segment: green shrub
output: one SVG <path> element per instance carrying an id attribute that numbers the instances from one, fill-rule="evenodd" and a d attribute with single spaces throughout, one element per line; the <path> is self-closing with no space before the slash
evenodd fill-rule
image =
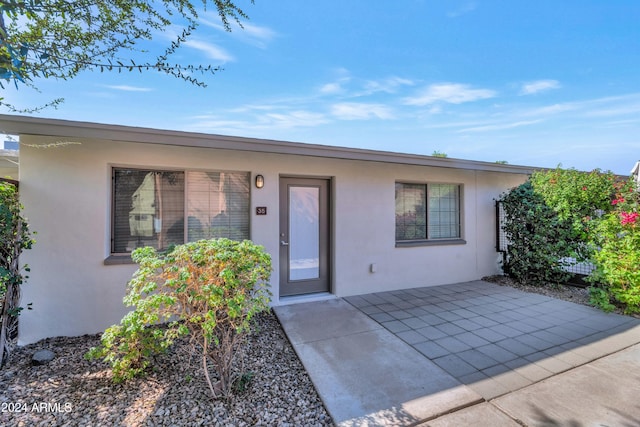
<path id="1" fill-rule="evenodd" d="M 589 301 L 591 305 L 597 307 L 606 312 L 612 312 L 616 307 L 611 302 L 611 297 L 606 290 L 599 286 L 591 286 L 589 289 L 590 297 Z"/>
<path id="2" fill-rule="evenodd" d="M 503 266 L 504 273 L 519 282 L 540 286 L 550 283 L 563 283 L 571 276 L 563 268 L 562 259 L 569 256 L 574 250 L 571 227 L 568 222 L 560 220 L 557 214 L 545 204 L 543 198 L 535 192 L 531 182 L 527 182 L 511 190 L 500 198 L 505 214 L 504 232 L 507 238 L 507 256 Z"/>
<path id="3" fill-rule="evenodd" d="M 610 203 L 615 209 L 604 216 L 594 229 L 591 241 L 595 248 L 593 255 L 593 261 L 596 267 L 589 279 L 594 285 L 591 289 L 591 299 L 594 304 L 606 310 L 613 309 L 612 301 L 623 305 L 627 314 L 640 312 L 640 223 L 639 196 L 631 181 L 622 186 L 615 199 Z"/>
<path id="4" fill-rule="evenodd" d="M 541 195 L 546 204 L 559 214 L 560 220 L 569 220 L 576 223 L 578 229 L 583 221 L 592 217 L 596 211 L 601 210 L 606 212 L 611 210 L 611 199 L 615 192 L 616 179 L 611 171 L 603 172 L 599 168 L 587 173 L 573 169 L 563 169 L 559 167 L 554 170 L 544 171 L 537 171 L 533 173 L 530 180 L 536 193 Z"/>
<path id="5" fill-rule="evenodd" d="M 557 213 L 559 220 L 570 224 L 572 232 L 571 240 L 582 243 L 575 246 L 576 251 L 571 255 L 580 261 L 589 261 L 591 256 L 590 250 L 592 247 L 590 243 L 592 231 L 602 215 L 612 210 L 611 200 L 616 190 L 616 179 L 612 172 L 603 172 L 598 169 L 588 172 L 584 172 L 573 169 L 563 169 L 559 167 L 554 170 L 534 172 L 530 179 L 535 192 L 541 196 L 547 206 Z"/>
<path id="6" fill-rule="evenodd" d="M 234 373 L 234 364 L 242 339 L 250 330 L 253 317 L 268 308 L 270 294 L 267 288 L 271 270 L 271 260 L 264 248 L 249 241 L 238 242 L 227 239 L 204 240 L 177 246 L 165 254 L 159 254 L 151 247 L 139 248 L 131 256 L 140 266 L 129 283 L 125 304 L 136 308 L 122 319 L 121 323 L 106 330 L 102 338 L 102 344 L 88 353 L 88 358 L 102 358 L 111 364 L 115 381 L 122 381 L 143 373 L 151 364 L 152 356 L 167 349 L 177 337 L 188 335 L 199 344 L 205 378 L 213 397 L 226 396 L 231 392 L 235 379 L 242 378 L 242 373 Z M 217 384 L 211 381 L 208 367 L 210 361 L 218 375 Z M 162 328 L 157 325 L 173 319 L 171 323 Z"/>
<path id="7" fill-rule="evenodd" d="M 506 217 L 505 231 L 508 239 L 507 255 L 504 267 L 505 273 L 518 281 L 541 285 L 550 282 L 564 282 L 571 274 L 563 272 L 561 260 L 573 259 L 590 262 L 595 266 L 587 280 L 593 284 L 590 290 L 592 304 L 610 312 L 616 305 L 623 306 L 627 313 L 640 313 L 640 197 L 634 181 L 620 181 L 610 172 L 580 172 L 573 169 L 564 170 L 559 168 L 554 170 L 535 172 L 527 183 L 511 191 L 502 199 Z"/>
<path id="8" fill-rule="evenodd" d="M 21 212 L 23 207 L 20 203 L 16 186 L 9 183 L 0 181 L 0 240 L 1 244 L 0 249 L 0 367 L 5 363 L 14 344 L 17 333 L 18 316 L 23 307 L 19 307 L 20 288 L 27 277 L 23 275 L 23 271 L 29 271 L 28 265 L 21 267 L 19 263 L 19 256 L 25 249 L 30 249 L 35 242 L 31 236 L 28 225 Z"/>

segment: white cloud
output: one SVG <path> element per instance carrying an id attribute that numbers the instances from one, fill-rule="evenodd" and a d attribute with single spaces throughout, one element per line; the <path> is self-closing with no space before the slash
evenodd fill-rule
<path id="1" fill-rule="evenodd" d="M 591 117 L 612 117 L 618 116 L 633 115 L 637 117 L 640 113 L 640 102 L 623 105 L 614 105 L 609 107 L 605 107 L 586 112 L 584 116 Z"/>
<path id="2" fill-rule="evenodd" d="M 205 54 L 208 58 L 216 60 L 222 62 L 230 62 L 236 60 L 233 56 L 217 45 L 199 40 L 192 39 L 184 42 L 183 45 L 197 50 Z"/>
<path id="3" fill-rule="evenodd" d="M 278 108 L 276 105 L 270 104 L 248 104 L 227 110 L 232 113 L 244 113 L 256 111 L 272 111 Z"/>
<path id="4" fill-rule="evenodd" d="M 616 127 L 620 126 L 624 126 L 635 125 L 640 124 L 640 119 L 628 119 L 626 120 L 620 120 L 612 121 L 604 123 L 606 126 Z"/>
<path id="5" fill-rule="evenodd" d="M 442 113 L 442 107 L 439 105 L 433 105 L 428 111 L 428 113 L 433 115 Z"/>
<path id="6" fill-rule="evenodd" d="M 354 79 L 346 69 L 340 68 L 335 71 L 339 76 L 333 81 L 327 83 L 321 86 L 319 90 L 322 95 L 340 94 L 350 98 L 355 98 L 373 95 L 379 93 L 395 94 L 400 91 L 403 87 L 415 85 L 415 81 L 405 78 L 394 76 L 377 80 Z"/>
<path id="7" fill-rule="evenodd" d="M 536 108 L 522 113 L 523 116 L 541 116 L 554 115 L 578 109 L 579 105 L 575 103 L 567 102 L 568 103 L 555 104 L 543 107 Z"/>
<path id="8" fill-rule="evenodd" d="M 323 94 L 334 94 L 342 92 L 342 87 L 341 83 L 337 82 L 332 82 L 334 83 L 328 83 L 324 85 L 320 88 L 320 92 Z"/>
<path id="9" fill-rule="evenodd" d="M 331 109 L 331 114 L 336 117 L 343 120 L 365 120 L 375 118 L 385 120 L 395 118 L 392 112 L 388 107 L 381 104 L 353 103 L 340 103 L 332 106 Z"/>
<path id="10" fill-rule="evenodd" d="M 132 92 L 149 92 L 154 90 L 155 89 L 144 87 L 139 87 L 127 85 L 106 85 L 106 87 L 110 89 L 123 91 Z"/>
<path id="11" fill-rule="evenodd" d="M 579 101 L 567 102 L 536 108 L 521 112 L 519 115 L 523 117 L 550 116 L 558 116 L 571 113 L 578 114 L 582 117 L 597 117 L 622 116 L 640 113 L 640 93 L 632 93 L 630 94 L 591 99 Z"/>
<path id="12" fill-rule="evenodd" d="M 539 80 L 526 83 L 522 87 L 520 93 L 522 95 L 528 95 L 535 94 L 540 92 L 554 89 L 558 89 L 561 87 L 560 83 L 556 80 Z"/>
<path id="13" fill-rule="evenodd" d="M 267 27 L 259 26 L 251 24 L 245 23 L 243 25 L 244 29 L 239 29 L 238 32 L 242 37 L 246 36 L 247 39 L 254 45 L 264 49 L 270 41 L 271 42 L 277 35 L 277 33 L 271 29 Z"/>
<path id="14" fill-rule="evenodd" d="M 214 44 L 192 36 L 190 36 L 187 40 L 181 43 L 181 47 L 188 47 L 199 51 L 203 53 L 208 57 L 215 60 L 223 62 L 230 62 L 236 60 L 233 56 L 225 51 L 224 49 Z M 157 37 L 170 42 L 174 41 L 179 38 L 185 28 L 182 26 L 174 24 L 166 28 L 164 31 L 158 32 Z"/>
<path id="15" fill-rule="evenodd" d="M 214 116 L 206 117 L 200 116 L 195 118 L 198 120 L 193 124 L 187 127 L 187 130 L 198 132 L 224 133 L 233 134 L 238 133 L 246 126 L 245 122 L 237 120 L 227 120 L 223 118 L 219 118 Z"/>
<path id="16" fill-rule="evenodd" d="M 482 132 L 511 129 L 519 127 L 532 125 L 540 122 L 543 120 L 532 120 L 530 121 L 522 121 L 511 123 L 505 123 L 486 125 L 473 127 L 459 130 L 458 133 L 478 132 Z"/>
<path id="17" fill-rule="evenodd" d="M 473 11 L 477 8 L 477 4 L 474 2 L 467 2 L 456 9 L 452 11 L 447 13 L 448 18 L 456 18 L 465 14 L 469 13 Z"/>
<path id="18" fill-rule="evenodd" d="M 261 127 L 262 126 L 281 128 L 312 127 L 327 123 L 329 120 L 323 115 L 324 114 L 301 110 L 282 113 L 269 113 L 259 118 Z"/>
<path id="19" fill-rule="evenodd" d="M 374 81 L 370 81 L 366 82 L 365 86 L 365 90 L 366 94 L 371 94 L 379 92 L 392 93 L 396 93 L 398 89 L 403 86 L 412 86 L 415 84 L 412 80 L 404 78 L 396 77 L 391 77 L 386 79 Z"/>
<path id="20" fill-rule="evenodd" d="M 242 22 L 242 27 L 236 22 L 232 20 L 229 23 L 231 31 L 231 36 L 236 37 L 248 43 L 261 48 L 266 48 L 267 44 L 277 37 L 278 33 L 270 28 L 246 22 Z M 225 33 L 227 32 L 223 25 L 215 20 L 219 19 L 217 14 L 209 13 L 199 20 L 199 22 L 209 27 Z"/>
<path id="21" fill-rule="evenodd" d="M 433 84 L 422 90 L 417 96 L 405 98 L 404 103 L 407 105 L 413 105 L 422 106 L 440 102 L 444 102 L 454 104 L 458 104 L 496 97 L 497 93 L 495 91 L 487 89 L 473 89 L 469 85 L 453 83 L 442 83 L 440 84 Z"/>
<path id="22" fill-rule="evenodd" d="M 246 115 L 239 119 L 229 119 L 227 116 L 214 114 L 194 116 L 190 118 L 195 121 L 187 129 L 200 132 L 224 133 L 245 135 L 249 132 L 259 132 L 270 131 L 276 129 L 288 129 L 302 127 L 312 127 L 327 123 L 330 121 L 324 114 L 303 110 L 298 110 L 294 111 L 276 112 L 250 114 Z"/>
<path id="23" fill-rule="evenodd" d="M 348 70 L 341 68 L 335 71 L 339 76 L 333 81 L 325 84 L 320 87 L 320 93 L 324 95 L 329 95 L 333 94 L 344 93 L 346 90 L 344 86 L 352 80 L 351 76 L 349 74 Z"/>

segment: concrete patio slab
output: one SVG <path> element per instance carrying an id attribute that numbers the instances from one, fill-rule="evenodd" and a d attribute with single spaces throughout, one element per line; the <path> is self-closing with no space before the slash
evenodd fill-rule
<path id="1" fill-rule="evenodd" d="M 514 419 L 519 420 L 528 426 L 634 426 L 640 425 L 640 348 L 638 345 L 561 374 L 494 400 L 491 403 Z"/>
<path id="2" fill-rule="evenodd" d="M 331 300 L 321 302 L 274 307 L 276 314 L 333 419 L 339 426 L 390 425 L 409 425 L 481 402 L 482 397 L 461 383 L 414 349 L 344 300 Z"/>
<path id="3" fill-rule="evenodd" d="M 488 400 L 519 389 L 623 349 L 640 342 L 640 320 L 615 314 L 608 314 L 593 308 L 482 281 L 475 281 L 459 284 L 377 293 L 370 296 L 344 298 L 364 313 L 376 313 L 371 318 L 446 371 Z M 403 307 L 402 316 L 398 316 L 399 306 Z"/>
<path id="4" fill-rule="evenodd" d="M 293 345 L 300 343 L 308 343 L 375 330 L 383 329 L 378 323 L 360 313 L 350 305 L 339 299 L 275 307 L 276 314 L 286 333 L 288 338 Z"/>
<path id="5" fill-rule="evenodd" d="M 338 426 L 466 426 L 541 426 L 640 425 L 640 406 L 637 397 L 640 393 L 640 319 L 601 312 L 592 308 L 481 281 L 378 293 L 317 302 L 274 307 L 276 314 L 334 421 Z"/>

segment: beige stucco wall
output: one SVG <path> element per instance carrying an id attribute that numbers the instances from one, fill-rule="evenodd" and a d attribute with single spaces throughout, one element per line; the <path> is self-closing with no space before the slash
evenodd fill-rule
<path id="1" fill-rule="evenodd" d="M 122 304 L 126 284 L 135 269 L 136 265 L 103 265 L 110 249 L 111 170 L 113 166 L 246 171 L 266 177 L 264 189 L 251 189 L 251 237 L 272 254 L 274 269 L 272 277 L 274 305 L 280 303 L 278 292 L 278 181 L 280 176 L 307 176 L 328 177 L 332 179 L 333 294 L 343 296 L 394 289 L 447 284 L 474 280 L 498 271 L 498 255 L 495 251 L 495 223 L 493 199 L 503 191 L 524 182 L 526 175 L 296 156 L 79 139 L 80 144 L 38 150 L 29 145 L 58 142 L 62 139 L 22 135 L 20 140 L 26 142 L 21 151 L 21 197 L 32 229 L 38 233 L 36 246 L 24 255 L 23 261 L 31 266 L 30 278 L 23 288 L 23 305 L 33 302 L 33 310 L 22 312 L 20 323 L 20 344 L 26 344 L 51 336 L 96 333 L 119 321 L 126 311 Z M 395 181 L 459 183 L 463 185 L 463 245 L 395 248 Z M 268 206 L 268 216 L 255 216 L 255 206 Z M 371 263 L 377 264 L 377 273 L 370 273 Z"/>

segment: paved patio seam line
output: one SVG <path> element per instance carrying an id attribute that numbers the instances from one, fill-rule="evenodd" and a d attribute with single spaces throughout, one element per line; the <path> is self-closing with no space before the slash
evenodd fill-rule
<path id="1" fill-rule="evenodd" d="M 447 410 L 432 416 L 427 417 L 419 421 L 417 421 L 406 426 L 407 427 L 414 427 L 428 422 L 444 416 L 449 415 L 462 410 L 486 403 L 490 403 L 487 400 L 481 397 L 475 401 L 470 402 L 453 407 Z"/>
<path id="2" fill-rule="evenodd" d="M 528 427 L 528 425 L 522 420 L 513 415 L 508 412 L 503 408 L 498 405 L 497 405 L 492 402 L 496 399 L 491 399 L 491 400 L 487 402 L 494 408 L 512 420 L 516 423 L 524 427 Z"/>

